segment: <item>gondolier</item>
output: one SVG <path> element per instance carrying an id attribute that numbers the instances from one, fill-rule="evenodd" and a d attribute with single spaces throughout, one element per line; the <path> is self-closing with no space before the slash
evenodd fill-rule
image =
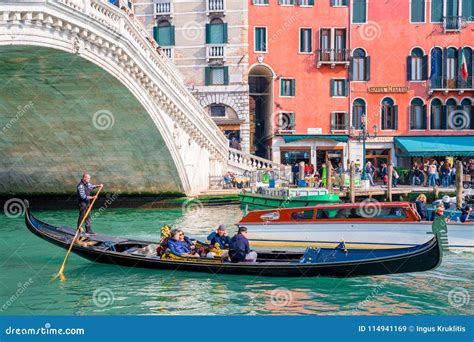
<path id="1" fill-rule="evenodd" d="M 79 216 L 77 225 L 79 226 L 87 211 L 90 204 L 90 200 L 96 197 L 90 195 L 91 190 L 97 188 L 102 188 L 104 184 L 94 185 L 90 183 L 91 176 L 87 173 L 84 173 L 81 180 L 77 186 L 77 193 L 79 204 L 78 202 L 79 208 Z M 90 213 L 85 220 L 86 234 L 94 234 L 91 229 Z"/>

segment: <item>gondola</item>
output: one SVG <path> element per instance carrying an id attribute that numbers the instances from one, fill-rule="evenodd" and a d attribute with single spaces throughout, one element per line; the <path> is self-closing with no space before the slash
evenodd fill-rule
<path id="1" fill-rule="evenodd" d="M 345 247 L 309 249 L 304 253 L 280 251 L 258 252 L 258 258 L 256 262 L 248 262 L 232 263 L 222 258 L 175 258 L 169 259 L 150 254 L 149 249 L 153 250 L 157 243 L 110 236 L 99 234 L 91 236 L 75 244 L 72 248 L 72 252 L 84 258 L 94 262 L 133 267 L 199 272 L 204 272 L 214 274 L 227 274 L 280 277 L 313 277 L 317 276 L 340 277 L 368 276 L 426 271 L 432 270 L 441 264 L 443 252 L 442 233 L 446 231 L 446 223 L 442 220 L 437 220 L 433 225 L 433 237 L 423 244 L 407 248 L 401 248 L 378 250 L 356 249 L 345 249 Z M 27 228 L 33 233 L 45 240 L 63 248 L 68 248 L 75 234 L 75 229 L 68 227 L 56 227 L 39 220 L 32 215 L 27 201 L 25 201 L 25 219 Z"/>

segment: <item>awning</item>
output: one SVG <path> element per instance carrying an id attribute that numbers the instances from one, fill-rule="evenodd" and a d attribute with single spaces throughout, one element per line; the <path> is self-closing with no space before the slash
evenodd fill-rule
<path id="1" fill-rule="evenodd" d="M 396 155 L 401 157 L 412 156 L 474 156 L 474 136 L 427 136 L 425 137 L 415 136 L 413 137 L 396 137 L 394 141 L 396 149 Z"/>
<path id="2" fill-rule="evenodd" d="M 288 143 L 301 140 L 308 139 L 327 139 L 334 140 L 338 142 L 347 142 L 348 140 L 348 135 L 325 135 L 321 134 L 316 135 L 312 134 L 293 134 L 289 135 L 282 135 L 281 137 L 284 139 L 285 143 Z"/>

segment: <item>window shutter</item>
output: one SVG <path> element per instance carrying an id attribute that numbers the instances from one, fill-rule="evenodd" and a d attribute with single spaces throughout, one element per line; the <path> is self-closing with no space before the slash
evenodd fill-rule
<path id="1" fill-rule="evenodd" d="M 424 55 L 422 59 L 422 80 L 428 80 L 428 73 L 429 57 L 428 55 Z"/>
<path id="2" fill-rule="evenodd" d="M 431 0 L 431 22 L 442 22 L 443 10 L 443 4 L 444 0 Z"/>
<path id="3" fill-rule="evenodd" d="M 210 24 L 206 24 L 205 29 L 206 40 L 206 44 L 210 44 L 211 40 L 211 28 Z"/>
<path id="4" fill-rule="evenodd" d="M 175 26 L 170 26 L 170 45 L 175 45 Z"/>
<path id="5" fill-rule="evenodd" d="M 369 81 L 370 79 L 370 56 L 366 56 L 368 57 L 365 57 L 365 81 Z"/>
<path id="6" fill-rule="evenodd" d="M 159 43 L 158 34 L 158 27 L 156 26 L 154 27 L 153 28 L 153 36 L 156 42 Z"/>
<path id="7" fill-rule="evenodd" d="M 310 6 L 314 6 L 314 0 L 309 0 L 309 4 Z"/>
<path id="8" fill-rule="evenodd" d="M 229 79 L 228 66 L 225 66 L 223 67 L 224 71 L 224 84 L 227 85 L 229 84 Z"/>
<path id="9" fill-rule="evenodd" d="M 205 85 L 210 85 L 211 83 L 211 68 L 209 67 L 205 67 Z"/>
<path id="10" fill-rule="evenodd" d="M 335 117 L 336 113 L 332 112 L 330 114 L 330 120 L 331 130 L 335 130 Z"/>
<path id="11" fill-rule="evenodd" d="M 422 127 L 420 128 L 424 129 L 427 129 L 427 105 L 425 105 L 427 104 L 423 105 L 422 120 Z"/>
<path id="12" fill-rule="evenodd" d="M 291 96 L 295 96 L 295 80 L 293 80 L 295 79 L 291 80 Z"/>
<path id="13" fill-rule="evenodd" d="M 345 6 L 348 6 L 348 0 L 343 0 L 342 4 Z"/>
<path id="14" fill-rule="evenodd" d="M 415 124 L 415 112 L 413 104 L 410 104 L 409 109 L 410 117 L 409 115 L 410 125 L 410 130 L 415 129 L 416 125 Z"/>
<path id="15" fill-rule="evenodd" d="M 349 129 L 349 113 L 345 112 L 347 113 L 344 113 L 344 128 L 345 130 Z"/>
<path id="16" fill-rule="evenodd" d="M 228 25 L 229 24 L 225 23 L 223 25 L 223 43 L 228 43 Z"/>
<path id="17" fill-rule="evenodd" d="M 412 81 L 412 57 L 408 55 L 407 60 L 407 78 L 408 81 Z"/>
<path id="18" fill-rule="evenodd" d="M 335 85 L 335 81 L 336 80 L 332 79 L 330 81 L 330 95 L 331 97 L 335 96 L 335 90 L 334 92 Z"/>
<path id="19" fill-rule="evenodd" d="M 394 128 L 392 129 L 397 130 L 398 128 L 398 105 L 394 105 L 393 107 L 394 123 Z"/>
<path id="20" fill-rule="evenodd" d="M 346 96 L 347 98 L 348 94 L 348 81 L 346 80 L 344 80 L 344 96 Z"/>
<path id="21" fill-rule="evenodd" d="M 349 80 L 352 81 L 353 81 L 353 73 L 354 61 L 353 57 L 350 57 L 349 60 Z"/>
<path id="22" fill-rule="evenodd" d="M 284 85 L 283 87 L 284 83 L 284 80 L 282 79 L 280 79 L 280 96 L 284 96 Z"/>
<path id="23" fill-rule="evenodd" d="M 447 78 L 447 48 L 445 48 L 443 49 L 442 68 L 442 73 L 441 88 L 445 88 L 446 86 L 445 82 Z"/>
<path id="24" fill-rule="evenodd" d="M 441 125 L 441 129 L 446 129 L 447 127 L 447 107 L 446 105 L 442 105 Z"/>

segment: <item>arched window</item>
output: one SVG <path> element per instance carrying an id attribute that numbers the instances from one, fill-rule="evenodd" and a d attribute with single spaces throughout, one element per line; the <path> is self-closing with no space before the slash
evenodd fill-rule
<path id="1" fill-rule="evenodd" d="M 366 112 L 366 102 L 362 99 L 357 99 L 353 101 L 352 116 L 352 126 L 356 129 L 361 129 L 362 116 L 367 113 Z"/>
<path id="2" fill-rule="evenodd" d="M 466 62 L 467 72 L 466 76 L 463 71 L 461 71 L 461 73 L 458 78 L 460 83 L 458 88 L 468 89 L 472 89 L 473 84 L 472 63 L 472 49 L 469 47 L 464 47 L 462 50 L 462 56 L 461 53 L 459 58 L 464 58 L 461 62 L 461 63 Z M 464 76 L 465 76 L 467 77 L 465 79 Z"/>
<path id="3" fill-rule="evenodd" d="M 227 43 L 227 24 L 223 22 L 220 18 L 215 18 L 210 21 L 210 22 L 211 23 L 206 25 L 206 44 L 223 44 Z"/>
<path id="4" fill-rule="evenodd" d="M 416 48 L 412 50 L 411 55 L 407 59 L 407 80 L 412 81 L 419 81 L 427 79 L 427 57 L 425 57 L 423 52 L 420 48 Z"/>
<path id="5" fill-rule="evenodd" d="M 443 65 L 443 61 L 442 52 L 441 48 L 434 48 L 431 53 L 431 65 L 430 78 L 431 88 L 434 89 L 442 89 L 444 85 L 442 79 Z"/>
<path id="6" fill-rule="evenodd" d="M 423 130 L 427 128 L 426 121 L 426 106 L 420 98 L 416 98 L 411 101 L 410 106 L 410 129 L 415 130 Z"/>
<path id="7" fill-rule="evenodd" d="M 457 69 L 458 65 L 457 62 L 457 50 L 454 48 L 448 48 L 446 51 L 446 88 L 456 88 L 456 83 Z"/>
<path id="8" fill-rule="evenodd" d="M 474 109 L 473 105 L 472 100 L 468 99 L 463 99 L 461 103 L 461 107 L 463 114 L 465 117 L 465 129 L 474 129 Z"/>
<path id="9" fill-rule="evenodd" d="M 354 50 L 352 61 L 351 72 L 350 78 L 354 81 L 368 81 L 370 78 L 370 57 L 368 57 L 363 49 L 358 48 Z"/>
<path id="10" fill-rule="evenodd" d="M 446 101 L 446 108 L 447 128 L 450 129 L 457 129 L 456 121 L 456 117 L 459 115 L 457 109 L 457 103 L 455 99 L 451 98 Z"/>
<path id="11" fill-rule="evenodd" d="M 171 46 L 175 45 L 175 32 L 174 28 L 168 20 L 163 20 L 158 23 L 158 26 L 154 28 L 154 37 L 158 44 L 162 46 Z"/>
<path id="12" fill-rule="evenodd" d="M 388 97 L 383 99 L 381 106 L 382 128 L 382 130 L 394 130 L 398 129 L 398 106 L 394 104 L 394 100 Z"/>
<path id="13" fill-rule="evenodd" d="M 431 122 L 430 128 L 433 130 L 445 129 L 445 120 L 443 119 L 444 115 L 443 116 L 444 112 L 442 102 L 438 99 L 433 99 L 431 102 L 431 118 L 430 122 Z"/>

